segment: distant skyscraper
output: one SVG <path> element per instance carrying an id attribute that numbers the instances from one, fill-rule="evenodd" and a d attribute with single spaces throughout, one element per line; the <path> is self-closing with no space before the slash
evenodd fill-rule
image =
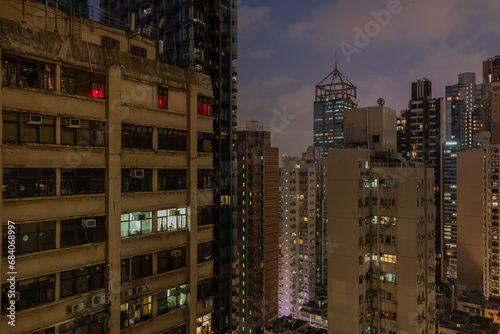
<path id="1" fill-rule="evenodd" d="M 483 62 L 483 122 L 487 126 L 485 130 L 491 132 L 491 143 L 496 144 L 500 143 L 500 56 L 494 56 L 496 57 L 490 58 Z"/>
<path id="2" fill-rule="evenodd" d="M 328 159 L 328 225 L 328 314 L 329 332 L 336 334 L 369 333 L 435 333 L 434 306 L 434 228 L 435 210 L 433 202 L 434 196 L 434 171 L 420 162 L 401 162 L 396 153 L 396 111 L 384 107 L 356 109 L 359 113 L 350 116 L 354 110 L 347 112 L 346 121 L 361 125 L 354 128 L 345 145 L 355 147 L 330 151 Z M 389 135 L 383 132 L 384 124 L 392 124 Z"/>
<path id="3" fill-rule="evenodd" d="M 332 72 L 317 85 L 314 106 L 314 146 L 322 147 L 324 157 L 328 155 L 328 149 L 333 148 L 342 148 L 344 137 L 344 111 L 350 109 L 357 107 L 356 92 L 356 87 L 335 67 L 334 71 Z"/>
<path id="4" fill-rule="evenodd" d="M 240 318 L 239 329 L 240 333 L 257 334 L 263 334 L 265 327 L 270 319 L 278 315 L 278 275 L 279 237 L 278 233 L 279 223 L 279 162 L 278 149 L 271 146 L 271 132 L 263 129 L 262 123 L 248 120 L 246 130 L 237 132 L 238 188 L 237 218 L 238 234 L 238 248 L 240 267 Z"/>
<path id="5" fill-rule="evenodd" d="M 444 225 L 443 237 L 445 257 L 445 273 L 446 277 L 455 278 L 457 277 L 457 170 L 456 170 L 458 142 L 449 141 L 444 144 L 443 151 L 443 227 Z"/>
<path id="6" fill-rule="evenodd" d="M 405 129 L 400 132 L 401 138 L 401 152 L 405 158 L 419 162 L 424 162 L 427 166 L 434 167 L 435 173 L 435 192 L 436 220 L 436 278 L 439 282 L 443 276 L 442 251 L 442 211 L 441 207 L 442 199 L 442 145 L 444 141 L 444 103 L 442 98 L 432 98 L 432 82 L 425 78 L 412 83 L 411 96 L 409 103 L 409 109 L 402 111 L 401 116 L 401 124 L 404 123 Z"/>
<path id="7" fill-rule="evenodd" d="M 213 131 L 216 135 L 212 137 L 213 167 L 212 179 L 214 186 L 214 238 L 217 242 L 214 248 L 214 267 L 213 286 L 215 296 L 214 300 L 213 329 L 218 333 L 228 333 L 233 329 L 230 325 L 231 313 L 231 278 L 232 263 L 236 258 L 236 234 L 233 215 L 234 210 L 231 199 L 234 179 L 232 163 L 233 134 L 236 128 L 236 105 L 233 98 L 237 92 L 234 88 L 236 72 L 232 65 L 237 56 L 237 0 L 227 0 L 202 1 L 194 0 L 133 1 L 100 0 L 100 8 L 106 12 L 107 18 L 106 22 L 116 21 L 123 22 L 123 28 L 130 27 L 132 37 L 134 33 L 148 33 L 158 38 L 159 46 L 163 45 L 163 54 L 158 54 L 157 58 L 170 64 L 192 69 L 210 75 L 213 88 L 214 101 L 210 116 L 213 116 Z M 140 56 L 145 53 L 130 40 L 130 52 Z"/>
<path id="8" fill-rule="evenodd" d="M 458 82 L 457 84 L 446 87 L 446 140 L 457 141 L 459 144 L 460 148 L 471 148 L 473 141 L 473 115 L 475 103 L 475 95 L 476 91 L 475 84 L 475 73 L 463 73 L 458 76 Z"/>

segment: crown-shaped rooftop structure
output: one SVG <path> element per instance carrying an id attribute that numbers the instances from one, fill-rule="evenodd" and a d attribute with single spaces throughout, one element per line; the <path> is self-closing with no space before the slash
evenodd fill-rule
<path id="1" fill-rule="evenodd" d="M 335 59 L 335 69 L 316 86 L 315 101 L 319 101 L 336 100 L 340 99 L 344 100 L 350 97 L 356 98 L 357 88 L 338 70 L 337 65 L 337 59 Z"/>

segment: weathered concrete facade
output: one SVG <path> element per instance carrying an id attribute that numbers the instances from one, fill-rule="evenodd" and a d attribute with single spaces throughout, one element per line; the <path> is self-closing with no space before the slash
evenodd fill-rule
<path id="1" fill-rule="evenodd" d="M 27 250 L 16 249 L 16 287 L 21 290 L 16 303 L 24 306 L 16 311 L 16 327 L 9 326 L 6 314 L 8 266 L 6 229 L 0 244 L 4 250 L 0 267 L 2 290 L 0 332 L 21 333 L 44 330 L 48 333 L 64 333 L 85 325 L 93 333 L 194 333 L 203 326 L 210 327 L 211 300 L 210 289 L 202 285 L 203 280 L 212 277 L 213 261 L 209 258 L 199 259 L 200 245 L 212 242 L 212 224 L 202 224 L 201 209 L 210 209 L 213 196 L 211 187 L 199 187 L 198 170 L 212 170 L 212 152 L 198 152 L 200 134 L 212 135 L 213 118 L 208 115 L 199 115 L 200 98 L 212 98 L 210 78 L 190 71 L 130 55 L 113 48 L 108 48 L 6 19 L 0 19 L 0 46 L 2 69 L 2 84 L 0 91 L 0 159 L 3 197 L 0 201 L 0 216 L 3 227 L 14 220 L 17 230 L 16 248 L 37 239 Z M 22 230 L 29 227 L 37 230 L 31 234 Z M 27 172 L 35 174 L 28 179 L 22 174 Z M 88 296 L 99 297 L 101 301 L 94 302 Z M 72 221 L 76 224 L 73 229 L 66 228 Z M 166 139 L 176 148 L 166 147 Z M 180 175 L 173 178 L 169 173 L 174 171 Z M 23 63 L 37 64 L 35 69 Z M 22 195 L 33 185 L 28 196 Z M 85 188 L 88 179 L 91 191 Z M 97 237 L 97 228 L 104 233 Z M 91 124 L 84 132 L 84 124 Z"/>

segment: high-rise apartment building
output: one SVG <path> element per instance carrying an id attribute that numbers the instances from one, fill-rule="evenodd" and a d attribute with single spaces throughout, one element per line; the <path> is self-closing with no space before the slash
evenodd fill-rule
<path id="1" fill-rule="evenodd" d="M 458 278 L 459 288 L 475 290 L 487 298 L 500 296 L 500 269 L 499 222 L 500 198 L 499 161 L 500 149 L 499 145 L 486 145 L 472 150 L 458 152 L 457 173 L 457 222 Z"/>
<path id="2" fill-rule="evenodd" d="M 435 333 L 434 310 L 434 240 L 435 234 L 434 171 L 421 162 L 402 162 L 394 152 L 396 148 L 396 111 L 383 107 L 358 109 L 359 114 L 353 116 L 352 121 L 359 120 L 360 127 L 353 129 L 354 147 L 330 151 L 328 159 L 328 234 L 328 320 L 330 333 L 394 333 L 398 332 L 415 333 Z M 383 136 L 384 123 L 393 123 L 393 135 Z M 375 148 L 378 140 L 380 146 L 376 151 L 367 147 Z M 385 136 L 388 141 L 380 141 Z"/>
<path id="3" fill-rule="evenodd" d="M 496 56 L 483 61 L 483 76 L 482 105 L 483 111 L 482 116 L 482 120 L 486 127 L 483 131 L 487 131 L 491 132 L 491 143 L 496 144 L 500 143 L 500 56 Z"/>
<path id="4" fill-rule="evenodd" d="M 480 109 L 476 103 L 478 97 L 476 93 L 480 91 L 476 88 L 476 74 L 468 72 L 459 75 L 457 84 L 446 87 L 446 139 L 452 141 L 458 142 L 460 149 L 467 149 L 473 147 L 473 138 L 477 124 Z"/>
<path id="5" fill-rule="evenodd" d="M 231 313 L 231 293 L 234 288 L 230 283 L 232 262 L 236 260 L 236 227 L 234 223 L 235 208 L 231 199 L 235 178 L 231 152 L 234 142 L 233 136 L 236 128 L 236 90 L 235 86 L 236 72 L 233 63 L 237 56 L 237 0 L 198 1 L 200 0 L 126 1 L 100 0 L 100 8 L 119 21 L 125 22 L 132 32 L 153 32 L 164 49 L 163 54 L 158 56 L 162 61 L 179 66 L 196 70 L 211 77 L 214 97 L 212 111 L 214 123 L 213 130 L 216 135 L 212 138 L 213 162 L 212 182 L 214 183 L 214 239 L 219 241 L 214 249 L 214 271 L 213 284 L 215 295 L 215 309 L 214 316 L 215 330 L 219 333 L 228 333 L 233 329 L 230 325 Z"/>
<path id="6" fill-rule="evenodd" d="M 444 143 L 443 152 L 443 233 L 445 268 L 445 277 L 457 278 L 457 151 L 459 147 L 458 142 L 452 141 L 448 141 Z"/>
<path id="7" fill-rule="evenodd" d="M 425 78 L 412 83 L 411 98 L 408 109 L 401 112 L 401 123 L 405 128 L 399 133 L 401 137 L 401 152 L 405 158 L 413 161 L 425 163 L 428 166 L 434 168 L 435 190 L 436 222 L 436 278 L 439 282 L 443 276 L 442 246 L 443 248 L 442 235 L 442 187 L 442 146 L 444 142 L 444 102 L 442 98 L 432 98 L 432 82 Z"/>
<path id="8" fill-rule="evenodd" d="M 284 155 L 281 169 L 280 184 L 281 209 L 280 230 L 280 243 L 279 270 L 280 274 L 279 287 L 279 316 L 285 316 L 290 315 L 298 319 L 300 307 L 315 298 L 316 266 L 316 238 L 321 237 L 316 235 L 317 211 L 318 165 L 313 162 L 307 162 L 301 159 Z"/>
<path id="9" fill-rule="evenodd" d="M 213 168 L 212 136 L 214 132 L 212 111 L 213 94 L 210 76 L 154 61 L 156 42 L 136 36 L 131 42 L 126 33 L 81 19 L 82 36 L 67 37 L 71 32 L 67 13 L 50 11 L 44 4 L 11 1 L 0 13 L 0 29 L 2 77 L 0 89 L 1 131 L 0 157 L 2 189 L 0 216 L 2 222 L 1 301 L 0 333 L 211 333 L 214 327 L 212 278 L 214 274 L 212 248 L 214 235 L 212 222 L 213 190 L 210 175 Z M 130 44 L 147 50 L 147 58 L 142 58 L 125 52 Z M 11 305 L 15 305 L 15 327 L 10 325 L 12 310 Z M 113 47 L 102 47 L 99 42 L 115 40 Z M 15 256 L 15 267 L 7 267 L 9 256 Z"/>
<path id="10" fill-rule="evenodd" d="M 322 148 L 322 154 L 326 157 L 330 148 L 342 148 L 344 140 L 344 133 L 346 125 L 344 123 L 344 111 L 357 107 L 356 92 L 356 87 L 336 68 L 317 85 L 315 91 L 314 114 L 314 138 L 313 145 Z"/>
<path id="11" fill-rule="evenodd" d="M 278 149 L 271 146 L 271 132 L 264 129 L 261 123 L 254 121 L 247 121 L 246 130 L 236 132 L 238 171 L 237 177 L 238 191 L 237 207 L 238 245 L 240 280 L 239 304 L 240 310 L 239 333 L 263 334 L 268 321 L 278 315 L 278 257 L 279 237 L 278 233 L 279 225 L 279 162 Z"/>

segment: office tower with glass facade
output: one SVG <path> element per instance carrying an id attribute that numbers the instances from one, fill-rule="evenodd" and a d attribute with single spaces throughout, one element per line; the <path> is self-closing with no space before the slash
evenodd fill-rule
<path id="1" fill-rule="evenodd" d="M 357 107 L 356 93 L 357 89 L 336 67 L 332 72 L 317 85 L 315 89 L 314 116 L 314 138 L 313 145 L 322 148 L 322 154 L 326 157 L 330 148 L 342 148 L 344 140 L 344 111 Z"/>

